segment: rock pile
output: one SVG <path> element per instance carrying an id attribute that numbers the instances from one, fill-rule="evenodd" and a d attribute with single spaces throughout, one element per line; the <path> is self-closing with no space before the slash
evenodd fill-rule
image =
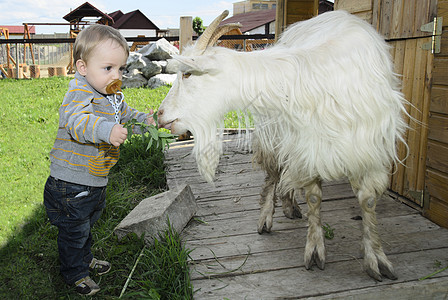
<path id="1" fill-rule="evenodd" d="M 172 84 L 177 76 L 174 71 L 167 68 L 167 60 L 173 56 L 171 55 L 179 54 L 179 50 L 174 46 L 170 44 L 167 40 L 162 38 L 145 46 L 137 52 L 131 52 L 128 59 L 126 70 L 123 75 L 123 88 L 130 88 L 141 87 L 156 88 L 163 85 Z"/>

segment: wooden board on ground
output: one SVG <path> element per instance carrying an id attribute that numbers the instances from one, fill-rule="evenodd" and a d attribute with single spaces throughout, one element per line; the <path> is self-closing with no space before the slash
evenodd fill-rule
<path id="1" fill-rule="evenodd" d="M 224 150 L 214 184 L 207 183 L 200 177 L 191 152 L 194 141 L 186 141 L 172 144 L 166 157 L 168 184 L 170 188 L 186 183 L 191 186 L 199 206 L 196 216 L 185 229 L 182 234 L 186 249 L 191 249 L 191 277 L 196 299 L 298 299 L 302 298 L 317 299 L 443 299 L 448 297 L 448 269 L 424 280 L 420 279 L 448 266 L 448 230 L 440 227 L 422 216 L 415 210 L 384 194 L 377 205 L 378 227 L 386 254 L 394 265 L 398 277 L 396 281 L 385 279 L 381 282 L 376 282 L 363 271 L 360 247 L 361 237 L 361 212 L 350 186 L 346 180 L 335 182 L 324 182 L 323 187 L 322 222 L 329 225 L 334 231 L 334 239 L 326 239 L 327 260 L 325 270 L 316 269 L 306 270 L 303 263 L 303 256 L 306 240 L 307 224 L 306 217 L 307 207 L 302 198 L 297 199 L 305 218 L 292 220 L 283 215 L 281 203 L 277 203 L 272 233 L 260 235 L 256 232 L 259 212 L 258 200 L 265 174 L 253 166 L 250 152 L 237 146 L 242 144 L 239 135 L 225 137 Z"/>

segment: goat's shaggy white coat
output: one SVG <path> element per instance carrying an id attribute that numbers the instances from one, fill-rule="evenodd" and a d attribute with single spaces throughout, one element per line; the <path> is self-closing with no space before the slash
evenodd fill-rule
<path id="1" fill-rule="evenodd" d="M 320 186 L 322 180 L 332 180 L 348 177 L 362 207 L 364 231 L 363 244 L 367 272 L 377 280 L 381 280 L 381 274 L 395 279 L 392 266 L 384 254 L 376 229 L 375 207 L 377 198 L 386 190 L 389 172 L 393 163 L 398 161 L 396 154 L 396 144 L 401 140 L 406 127 L 402 117 L 405 102 L 399 90 L 399 82 L 394 74 L 387 44 L 369 24 L 343 11 L 334 11 L 290 26 L 274 46 L 265 50 L 246 53 L 219 47 L 209 47 L 201 54 L 193 47 L 186 49 L 182 56 L 175 57 L 179 64 L 180 74 L 159 110 L 159 122 L 179 134 L 187 130 L 192 131 L 196 142 L 194 150 L 200 172 L 209 181 L 213 180 L 220 153 L 220 141 L 216 134 L 216 128 L 226 112 L 238 109 L 251 111 L 254 116 L 256 129 L 255 158 L 269 174 L 262 195 L 262 209 L 257 231 L 271 230 L 276 190 L 285 200 L 290 217 L 297 216 L 298 207 L 290 193 L 303 188 L 309 208 L 308 217 L 309 227 L 305 256 L 305 264 L 308 269 L 314 261 L 319 267 L 324 268 L 325 256 L 323 234 L 319 213 L 322 193 Z"/>

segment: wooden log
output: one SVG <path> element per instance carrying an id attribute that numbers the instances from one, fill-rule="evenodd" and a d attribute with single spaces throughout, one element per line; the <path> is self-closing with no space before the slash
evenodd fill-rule
<path id="1" fill-rule="evenodd" d="M 56 67 L 56 76 L 67 76 L 67 72 L 65 67 Z"/>
<path id="2" fill-rule="evenodd" d="M 30 65 L 30 77 L 33 78 L 40 78 L 40 65 Z"/>
<path id="3" fill-rule="evenodd" d="M 48 67 L 48 77 L 51 77 L 56 76 L 56 68 L 54 67 Z"/>

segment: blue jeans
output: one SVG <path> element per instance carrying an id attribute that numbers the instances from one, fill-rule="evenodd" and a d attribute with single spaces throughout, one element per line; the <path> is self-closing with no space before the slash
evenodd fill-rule
<path id="1" fill-rule="evenodd" d="M 56 179 L 50 176 L 47 180 L 44 191 L 44 203 L 50 223 L 58 227 L 58 237 L 57 241 L 60 261 L 60 270 L 63 277 L 68 284 L 72 284 L 84 277 L 89 275 L 89 264 L 93 258 L 91 251 L 91 246 L 92 240 L 91 229 L 94 224 L 99 218 L 106 204 L 105 198 L 106 192 L 106 187 L 93 187 L 75 184 Z"/>

